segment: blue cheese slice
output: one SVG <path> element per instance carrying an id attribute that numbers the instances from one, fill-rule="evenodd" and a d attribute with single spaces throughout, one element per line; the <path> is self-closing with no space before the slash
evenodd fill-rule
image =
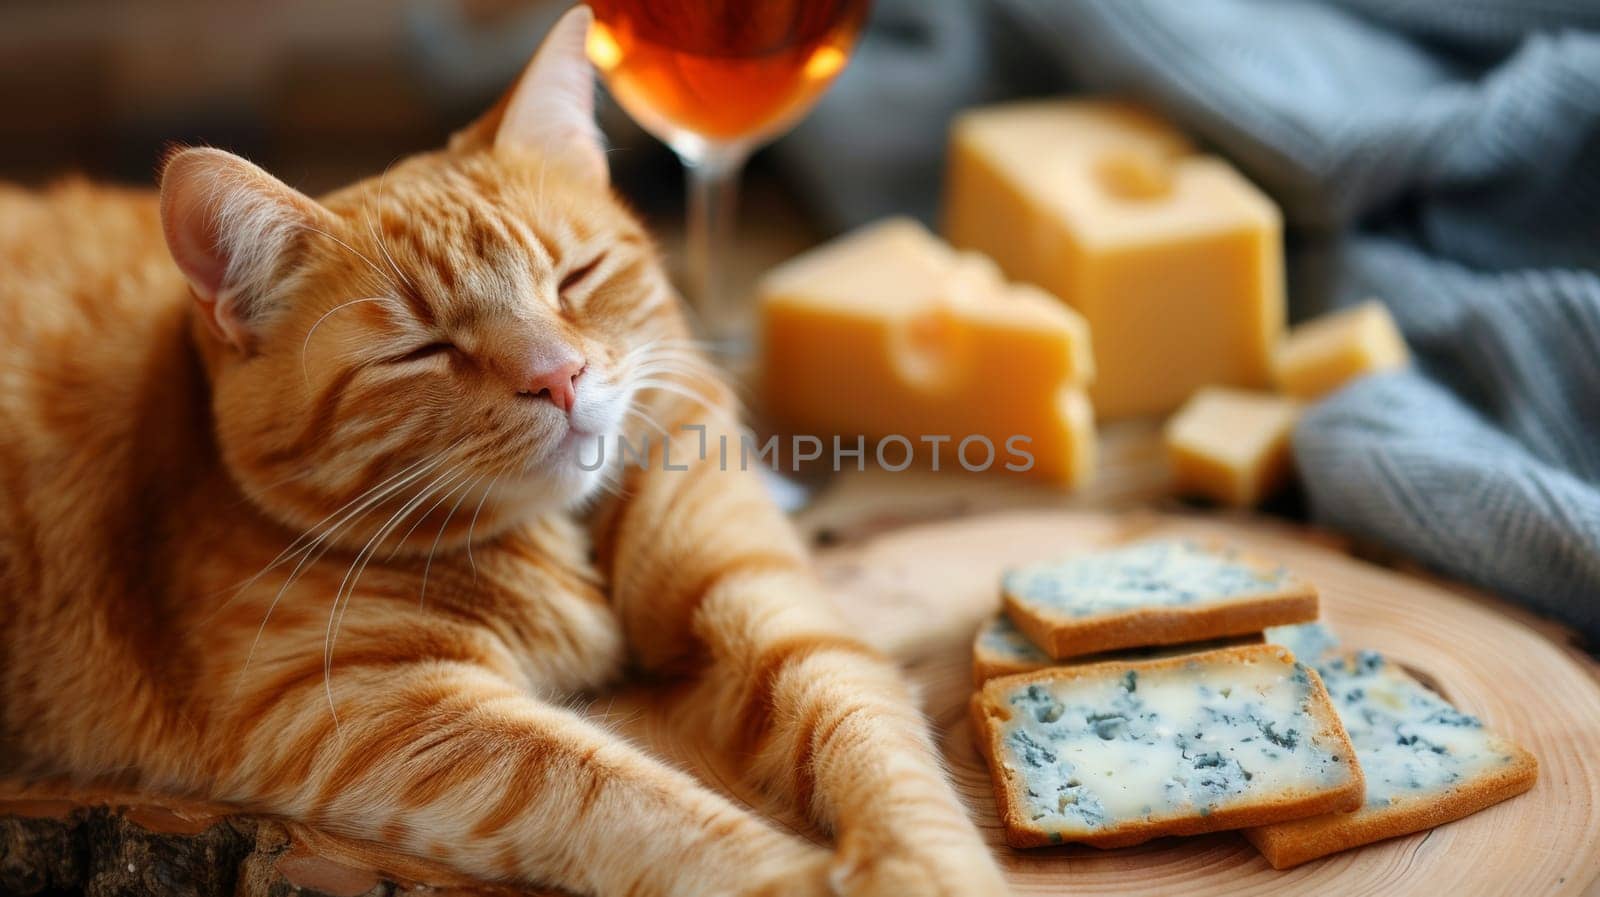
<path id="1" fill-rule="evenodd" d="M 1054 661 L 1034 644 L 1002 612 L 981 624 L 974 638 L 974 682 L 979 685 L 993 677 L 1035 671 L 1050 666 Z"/>
<path id="2" fill-rule="evenodd" d="M 1153 541 L 1008 571 L 1003 580 L 1005 611 L 1019 629 L 1044 652 L 1057 659 L 1130 647 L 1186 643 L 1258 632 L 1266 627 L 1314 620 L 1318 610 L 1316 590 L 1279 565 L 1267 563 L 1228 549 L 1204 546 L 1190 541 Z"/>
<path id="3" fill-rule="evenodd" d="M 1318 677 L 1279 647 L 1261 645 L 1148 661 L 1065 667 L 991 680 L 973 700 L 980 746 L 989 762 L 1009 845 L 1023 847 L 1075 841 L 1109 847 L 1138 843 L 1154 837 L 1229 829 L 1355 808 L 1361 800 L 1362 780 L 1350 746 Z"/>
<path id="4" fill-rule="evenodd" d="M 1316 667 L 1339 650 L 1339 640 L 1329 627 L 1319 622 L 1267 628 L 1264 633 L 1267 642 L 1289 648 L 1298 660 L 1311 666 Z"/>
<path id="5" fill-rule="evenodd" d="M 1317 665 L 1354 746 L 1367 782 L 1363 807 L 1354 813 L 1324 816 L 1250 829 L 1246 834 L 1275 868 L 1286 868 L 1339 850 L 1418 831 L 1458 819 L 1531 788 L 1537 777 L 1537 760 L 1513 741 L 1486 728 L 1478 718 L 1462 712 L 1383 656 L 1373 651 L 1336 655 L 1332 635 L 1298 626 L 1270 632 L 1269 637 L 1300 645 L 1295 653 L 1323 651 Z"/>
<path id="6" fill-rule="evenodd" d="M 1196 653 L 1239 645 L 1263 643 L 1264 637 L 1261 633 L 1224 639 L 1152 648 L 1140 648 L 1072 658 L 1068 661 L 1056 661 L 1036 646 L 1002 613 L 994 616 L 980 626 L 974 639 L 973 654 L 973 673 L 975 685 L 980 686 L 990 678 L 1039 670 L 1060 663 L 1080 664 L 1118 660 L 1152 659 L 1186 653 Z"/>

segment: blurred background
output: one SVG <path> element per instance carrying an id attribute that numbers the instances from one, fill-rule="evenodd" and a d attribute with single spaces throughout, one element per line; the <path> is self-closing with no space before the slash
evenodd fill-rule
<path id="1" fill-rule="evenodd" d="M 530 0 L 345 0 L 333 4 L 311 0 L 191 2 L 184 0 L 64 0 L 57 2 L 10 2 L 0 6 L 0 154 L 0 173 L 9 178 L 35 182 L 71 168 L 127 182 L 148 183 L 159 151 L 169 141 L 211 143 L 238 151 L 311 191 L 326 189 L 416 150 L 432 147 L 494 100 L 519 69 L 565 3 Z M 650 144 L 631 135 L 621 158 L 626 170 L 653 162 Z"/>
<path id="2" fill-rule="evenodd" d="M 563 0 L 241 0 L 9 0 L 0 8 L 0 180 L 36 185 L 73 172 L 129 184 L 152 185 L 161 150 L 171 143 L 215 145 L 241 154 L 313 195 L 379 171 L 400 157 L 436 147 L 494 102 L 526 63 L 548 27 L 570 3 Z M 603 126 L 614 148 L 610 156 L 615 183 L 649 221 L 673 257 L 682 226 L 683 178 L 673 154 L 634 125 L 613 103 L 602 102 Z M 764 154 L 753 163 L 744 195 L 746 231 L 733 278 L 743 284 L 771 263 L 817 241 L 817 226 Z"/>

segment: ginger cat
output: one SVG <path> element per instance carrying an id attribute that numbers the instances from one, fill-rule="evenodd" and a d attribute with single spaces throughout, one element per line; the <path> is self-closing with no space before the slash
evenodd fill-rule
<path id="1" fill-rule="evenodd" d="M 1000 895 L 1006 887 L 949 785 L 898 671 L 842 628 L 808 574 L 804 550 L 753 474 L 718 462 L 718 435 L 736 434 L 728 391 L 687 343 L 684 316 L 639 224 L 611 193 L 592 107 L 593 76 L 582 54 L 589 10 L 578 6 L 560 22 L 507 98 L 443 150 L 410 158 L 382 175 L 314 200 L 222 150 L 184 149 L 167 158 L 157 197 L 69 182 L 42 194 L 0 189 L 0 477 L 0 761 L 11 774 L 72 776 L 227 801 L 435 858 L 471 875 L 599 895 Z M 835 836 L 832 852 L 785 833 L 562 706 L 615 678 L 624 666 L 687 677 L 710 734 L 767 791 L 790 801 Z M 706 426 L 709 458 L 666 470 L 657 440 L 649 468 L 585 470 L 599 440 L 686 424 Z"/>

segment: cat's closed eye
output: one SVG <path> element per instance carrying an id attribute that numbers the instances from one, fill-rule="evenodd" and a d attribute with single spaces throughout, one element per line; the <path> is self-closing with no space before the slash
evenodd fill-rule
<path id="1" fill-rule="evenodd" d="M 425 360 L 439 355 L 458 351 L 455 345 L 446 341 L 433 341 L 419 346 L 407 352 L 388 359 L 389 363 L 400 364 Z"/>
<path id="2" fill-rule="evenodd" d="M 564 310 L 570 310 L 569 305 L 572 291 L 593 273 L 606 258 L 606 254 L 602 252 L 586 263 L 571 270 L 563 277 L 558 286 L 558 298 Z"/>

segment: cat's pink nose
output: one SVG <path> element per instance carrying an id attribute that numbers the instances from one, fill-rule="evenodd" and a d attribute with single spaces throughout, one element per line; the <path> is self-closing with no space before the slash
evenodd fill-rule
<path id="1" fill-rule="evenodd" d="M 535 365 L 522 390 L 523 395 L 547 398 L 565 413 L 571 413 L 576 401 L 577 380 L 586 368 L 584 360 L 574 355 L 564 355 L 557 360 Z"/>

